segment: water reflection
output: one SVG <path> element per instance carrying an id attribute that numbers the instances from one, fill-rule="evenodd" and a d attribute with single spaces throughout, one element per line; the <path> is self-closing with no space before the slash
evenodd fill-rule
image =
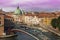
<path id="1" fill-rule="evenodd" d="M 36 39 L 24 33 L 20 32 L 16 32 L 17 36 L 18 35 L 16 39 L 19 40 L 36 40 Z"/>

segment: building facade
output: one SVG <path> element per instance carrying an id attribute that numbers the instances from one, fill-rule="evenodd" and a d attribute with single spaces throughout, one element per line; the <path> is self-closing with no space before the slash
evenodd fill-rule
<path id="1" fill-rule="evenodd" d="M 4 31 L 4 14 L 2 13 L 0 13 L 0 35 L 3 35 Z"/>

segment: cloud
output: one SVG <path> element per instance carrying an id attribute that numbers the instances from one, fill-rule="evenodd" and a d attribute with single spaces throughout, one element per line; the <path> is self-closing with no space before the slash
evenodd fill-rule
<path id="1" fill-rule="evenodd" d="M 11 11 L 13 11 L 17 8 L 10 7 L 6 7 L 1 10 L 8 12 Z"/>
<path id="2" fill-rule="evenodd" d="M 21 8 L 23 8 L 27 9 L 28 7 L 28 9 L 35 8 L 43 8 L 43 9 L 47 8 L 45 9 L 50 8 L 60 8 L 60 0 L 0 0 L 0 6 L 4 7 L 4 8 L 9 10 L 8 7 L 12 7 L 10 8 L 11 10 L 13 6 L 14 8 L 18 6 L 19 4 Z M 6 7 L 8 8 L 5 8 Z"/>

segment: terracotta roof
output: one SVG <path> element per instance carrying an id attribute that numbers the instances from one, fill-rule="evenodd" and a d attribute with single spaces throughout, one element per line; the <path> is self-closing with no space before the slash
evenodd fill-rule
<path id="1" fill-rule="evenodd" d="M 36 14 L 28 13 L 24 15 L 27 16 L 36 16 L 40 18 L 43 17 L 55 17 L 57 16 L 53 13 L 46 13 L 42 12 L 40 13 L 34 13 Z"/>
<path id="2" fill-rule="evenodd" d="M 5 14 L 5 18 L 13 18 L 13 17 L 6 15 Z"/>
<path id="3" fill-rule="evenodd" d="M 2 13 L 0 13 L 0 15 L 5 15 Z"/>
<path id="4" fill-rule="evenodd" d="M 50 13 L 41 13 L 37 16 L 40 17 L 55 17 L 55 15 Z"/>
<path id="5" fill-rule="evenodd" d="M 31 13 L 27 13 L 27 14 L 24 15 L 26 16 L 35 16 Z"/>
<path id="6" fill-rule="evenodd" d="M 59 15 L 60 15 L 60 12 L 54 14 Z"/>

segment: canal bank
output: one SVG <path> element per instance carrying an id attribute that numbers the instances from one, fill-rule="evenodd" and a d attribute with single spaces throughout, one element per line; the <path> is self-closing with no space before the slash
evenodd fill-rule
<path id="1" fill-rule="evenodd" d="M 31 28 L 26 26 L 20 25 L 20 26 L 15 28 L 23 30 L 35 36 L 41 40 L 42 39 L 47 38 L 47 40 L 60 40 L 60 37 L 56 35 L 51 32 L 47 31 L 46 32 L 42 31 L 45 29 L 41 30 L 37 28 Z"/>
<path id="2" fill-rule="evenodd" d="M 16 40 L 17 35 L 13 34 L 15 35 L 6 35 L 0 36 L 0 40 L 14 40 L 12 39 Z"/>

